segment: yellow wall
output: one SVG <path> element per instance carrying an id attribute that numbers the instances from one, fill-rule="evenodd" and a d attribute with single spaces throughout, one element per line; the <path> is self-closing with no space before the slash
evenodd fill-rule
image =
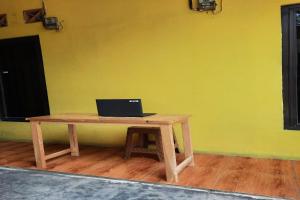
<path id="1" fill-rule="evenodd" d="M 191 114 L 192 137 L 195 151 L 218 153 L 225 153 L 300 159 L 300 131 L 283 131 L 282 81 L 281 70 L 281 32 L 280 5 L 298 2 L 287 0 L 248 0 L 223 0 L 224 4 L 223 13 L 215 15 L 193 12 L 188 9 L 186 0 L 88 0 L 46 0 L 49 14 L 57 16 L 64 21 L 64 30 L 60 33 L 44 30 L 40 24 L 23 24 L 22 10 L 40 7 L 40 0 L 0 0 L 0 13 L 8 13 L 9 27 L 0 29 L 0 38 L 6 38 L 40 34 L 51 113 L 79 112 L 84 113 L 96 113 L 95 98 L 119 98 L 142 97 L 145 111 L 172 114 Z M 124 143 L 124 126 L 112 129 L 108 126 L 82 126 L 78 127 L 80 143 L 90 143 L 104 145 L 120 145 Z M 28 123 L 4 123 L 0 124 L 0 139 L 30 140 L 30 128 Z M 66 133 L 62 126 L 44 126 L 46 141 L 64 141 Z"/>

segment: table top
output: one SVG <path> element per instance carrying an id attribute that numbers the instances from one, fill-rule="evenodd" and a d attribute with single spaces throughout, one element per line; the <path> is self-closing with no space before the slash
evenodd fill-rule
<path id="1" fill-rule="evenodd" d="M 120 124 L 142 124 L 161 125 L 165 125 L 184 122 L 185 121 L 191 116 L 187 115 L 161 115 L 157 114 L 149 116 L 143 117 L 105 117 L 99 116 L 96 114 L 59 114 L 57 115 L 41 116 L 26 118 L 31 122 L 47 122 L 70 123 L 97 123 Z"/>

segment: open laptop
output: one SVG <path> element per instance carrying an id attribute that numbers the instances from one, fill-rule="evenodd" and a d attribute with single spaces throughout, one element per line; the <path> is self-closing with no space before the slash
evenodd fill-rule
<path id="1" fill-rule="evenodd" d="M 96 102 L 99 116 L 121 117 L 143 117 L 153 115 L 156 113 L 143 113 L 142 104 L 141 99 L 97 99 Z"/>

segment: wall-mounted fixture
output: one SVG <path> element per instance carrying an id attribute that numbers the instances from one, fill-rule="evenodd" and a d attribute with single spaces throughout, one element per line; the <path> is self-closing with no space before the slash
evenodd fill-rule
<path id="1" fill-rule="evenodd" d="M 25 10 L 23 11 L 23 15 L 25 22 L 25 23 L 29 23 L 42 22 L 44 27 L 49 30 L 55 30 L 59 31 L 62 30 L 63 27 L 61 21 L 59 21 L 57 17 L 48 17 L 46 11 L 46 7 L 44 1 L 45 0 L 41 0 L 42 2 L 42 8 L 37 9 Z"/>
<path id="2" fill-rule="evenodd" d="M 218 13 L 222 11 L 222 0 L 219 0 L 219 2 L 218 4 L 216 0 L 189 0 L 189 6 L 191 10 L 202 12 L 208 12 L 210 11 L 214 13 L 214 14 Z M 217 7 L 219 6 L 219 8 L 217 11 Z"/>
<path id="3" fill-rule="evenodd" d="M 5 14 L 0 14 L 0 27 L 4 27 L 8 26 L 7 19 L 7 15 Z"/>
<path id="4" fill-rule="evenodd" d="M 42 4 L 44 12 L 43 19 L 43 25 L 46 29 L 51 30 L 55 30 L 59 31 L 62 30 L 63 26 L 62 27 L 62 22 L 57 19 L 59 18 L 55 17 L 47 17 L 46 7 L 45 4 L 44 0 L 42 0 Z"/>

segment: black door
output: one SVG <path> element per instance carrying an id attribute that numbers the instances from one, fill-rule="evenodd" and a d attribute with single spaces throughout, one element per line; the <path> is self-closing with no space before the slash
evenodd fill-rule
<path id="1" fill-rule="evenodd" d="M 46 85 L 45 81 L 41 50 L 38 36 L 29 36 L 31 37 L 14 38 L 12 39 L 0 40 L 0 73 L 1 107 L 1 116 L 2 120 L 19 121 L 24 121 L 25 117 L 44 115 L 49 115 L 49 108 Z"/>

